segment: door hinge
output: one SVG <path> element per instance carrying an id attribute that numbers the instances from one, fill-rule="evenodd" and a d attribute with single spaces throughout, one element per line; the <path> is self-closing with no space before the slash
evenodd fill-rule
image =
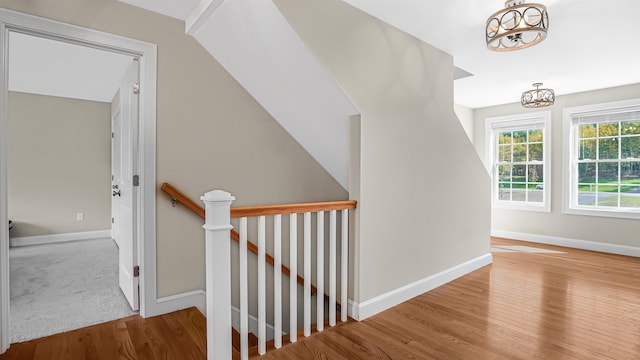
<path id="1" fill-rule="evenodd" d="M 111 223 L 114 224 L 115 222 L 114 218 L 112 216 L 111 221 Z"/>
<path id="2" fill-rule="evenodd" d="M 139 186 L 139 175 L 134 175 L 133 178 L 133 186 Z"/>
<path id="3" fill-rule="evenodd" d="M 135 277 L 139 277 L 139 270 L 140 270 L 139 266 L 134 266 L 133 271 L 133 276 Z"/>
<path id="4" fill-rule="evenodd" d="M 139 94 L 140 92 L 140 84 L 137 82 L 136 81 L 133 85 L 133 93 L 135 94 Z"/>
<path id="5" fill-rule="evenodd" d="M 115 135 L 113 131 L 111 134 L 111 138 L 115 138 Z"/>

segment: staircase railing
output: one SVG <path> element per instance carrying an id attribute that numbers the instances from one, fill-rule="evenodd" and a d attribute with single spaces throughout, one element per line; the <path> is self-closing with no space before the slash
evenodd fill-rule
<path id="1" fill-rule="evenodd" d="M 207 351 L 209 359 L 231 359 L 232 354 L 231 323 L 231 271 L 230 242 L 231 218 L 239 218 L 240 310 L 240 349 L 241 359 L 248 359 L 248 297 L 247 238 L 249 217 L 257 217 L 258 250 L 258 355 L 266 353 L 266 236 L 266 217 L 271 217 L 273 222 L 274 296 L 274 335 L 273 344 L 276 349 L 282 346 L 283 333 L 282 314 L 283 305 L 281 277 L 282 261 L 282 215 L 288 215 L 289 221 L 289 242 L 289 266 L 291 274 L 298 274 L 298 214 L 303 214 L 302 230 L 303 278 L 311 280 L 312 276 L 312 217 L 316 220 L 316 281 L 318 293 L 324 293 L 325 271 L 328 271 L 329 312 L 328 321 L 329 327 L 336 324 L 337 291 L 338 271 L 340 284 L 341 321 L 347 321 L 348 257 L 349 209 L 356 209 L 356 201 L 345 201 L 231 208 L 234 197 L 225 191 L 216 190 L 207 193 L 201 198 L 205 204 L 205 236 L 207 308 Z M 298 326 L 297 315 L 297 283 L 289 280 L 289 316 L 290 320 L 288 338 L 292 343 L 297 341 Z M 311 310 L 311 281 L 303 281 L 303 336 L 309 336 L 311 332 L 312 317 Z M 322 331 L 324 324 L 324 297 L 317 296 L 316 331 Z M 325 218 L 329 214 L 329 240 L 328 269 L 325 269 Z M 340 233 L 340 250 L 339 269 L 337 255 L 338 237 L 337 211 L 341 212 Z"/>
<path id="2" fill-rule="evenodd" d="M 197 215 L 204 219 L 205 217 L 205 209 L 189 198 L 183 193 L 169 183 L 163 183 L 161 190 L 171 196 L 171 200 L 173 204 L 180 203 Z M 247 246 L 248 250 L 257 255 L 258 255 L 258 247 L 248 240 Z M 231 239 L 238 243 L 240 239 L 239 233 L 232 229 L 230 231 Z M 269 254 L 265 254 L 266 262 L 272 266 L 274 266 L 275 259 Z M 290 276 L 290 269 L 286 266 L 282 264 L 281 270 L 285 275 Z M 296 275 L 297 281 L 301 286 L 304 286 L 304 280 L 302 276 Z M 317 292 L 317 288 L 311 283 L 311 291 L 314 296 Z"/>

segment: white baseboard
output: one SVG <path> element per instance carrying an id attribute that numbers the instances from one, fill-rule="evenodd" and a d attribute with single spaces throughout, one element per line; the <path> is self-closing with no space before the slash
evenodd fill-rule
<path id="1" fill-rule="evenodd" d="M 420 280 L 414 282 L 361 303 L 356 303 L 350 300 L 348 311 L 351 317 L 360 321 L 390 308 L 410 299 L 433 289 L 492 263 L 492 254 L 488 253 L 465 262 Z"/>
<path id="2" fill-rule="evenodd" d="M 192 307 L 196 307 L 202 314 L 206 316 L 206 292 L 201 290 L 192 291 L 183 293 L 165 297 L 159 298 L 156 301 L 155 307 L 152 312 L 148 312 L 148 316 L 156 316 Z"/>
<path id="3" fill-rule="evenodd" d="M 157 299 L 156 308 L 152 316 L 156 316 L 180 310 L 191 307 L 196 307 L 206 318 L 206 293 L 203 289 L 165 297 Z M 232 305 L 231 311 L 232 319 L 232 325 L 235 329 L 239 329 L 240 321 L 240 310 Z M 258 334 L 258 320 L 254 315 L 249 315 L 248 320 L 249 331 L 255 334 Z M 272 340 L 274 336 L 274 327 L 267 323 L 266 328 L 267 341 Z"/>
<path id="4" fill-rule="evenodd" d="M 10 243 L 13 247 L 37 245 L 56 243 L 63 242 L 84 240 L 88 240 L 104 238 L 111 238 L 111 229 L 106 230 L 101 230 L 81 232 L 34 236 L 16 237 L 10 238 Z"/>
<path id="5" fill-rule="evenodd" d="M 348 316 L 356 320 L 360 320 L 359 308 L 359 304 L 350 299 L 348 299 L 348 309 L 347 307 Z"/>
<path id="6" fill-rule="evenodd" d="M 636 247 L 598 242 L 584 240 L 550 236 L 516 232 L 492 229 L 491 234 L 492 236 L 511 239 L 566 247 L 614 254 L 630 256 L 636 257 L 640 257 L 640 247 Z"/>
<path id="7" fill-rule="evenodd" d="M 248 324 L 249 332 L 258 335 L 258 321 L 257 317 L 253 316 L 254 315 L 249 314 L 248 319 Z M 232 305 L 232 325 L 237 331 L 240 327 L 240 310 Z M 266 340 L 269 341 L 274 338 L 274 327 L 267 323 L 266 326 Z M 283 331 L 283 335 L 285 334 Z"/>

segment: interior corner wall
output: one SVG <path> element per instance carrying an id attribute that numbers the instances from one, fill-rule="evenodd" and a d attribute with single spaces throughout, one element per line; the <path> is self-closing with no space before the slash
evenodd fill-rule
<path id="1" fill-rule="evenodd" d="M 356 257 L 358 280 L 354 301 L 362 303 L 489 253 L 490 191 L 488 175 L 453 112 L 453 66 L 452 57 L 405 33 L 338 0 L 312 1 L 276 0 L 276 4 L 301 37 L 330 72 L 361 113 L 360 130 L 359 236 Z"/>
<path id="2" fill-rule="evenodd" d="M 9 143 L 8 148 L 8 215 L 13 222 L 12 237 L 39 236 L 110 229 L 111 205 L 110 187 L 111 159 L 110 148 L 110 105 L 106 103 L 14 92 L 10 92 L 8 98 Z M 78 221 L 76 217 L 77 213 L 84 213 L 84 221 Z"/>
<path id="3" fill-rule="evenodd" d="M 532 237 L 557 238 L 635 247 L 640 247 L 640 227 L 638 219 L 630 219 L 564 214 L 562 209 L 563 181 L 565 174 L 563 167 L 563 148 L 564 144 L 562 112 L 564 108 L 602 103 L 637 98 L 640 93 L 640 84 L 629 85 L 561 96 L 556 96 L 555 104 L 549 108 L 552 114 L 551 175 L 551 213 L 546 213 L 497 209 L 492 209 L 492 232 L 524 235 L 522 241 Z M 480 157 L 485 160 L 485 119 L 492 117 L 520 114 L 530 111 L 522 108 L 519 103 L 476 109 L 474 111 L 474 145 Z"/>
<path id="4" fill-rule="evenodd" d="M 464 106 L 458 104 L 454 104 L 454 111 L 457 117 L 465 131 L 470 141 L 473 143 L 474 139 L 473 140 L 474 132 L 474 120 L 473 109 L 468 108 Z"/>
<path id="5" fill-rule="evenodd" d="M 185 33 L 184 22 L 114 0 L 77 0 L 61 1 L 39 0 L 0 0 L 1 7 L 156 44 L 158 49 L 157 80 L 157 136 L 156 141 L 157 215 L 157 297 L 165 297 L 205 289 L 205 273 L 203 220 L 180 206 L 172 207 L 170 197 L 159 190 L 162 182 L 169 182 L 195 201 L 208 190 L 221 189 L 231 193 L 237 198 L 233 206 L 340 200 L 349 198 L 347 192 L 253 99 L 195 39 Z"/>

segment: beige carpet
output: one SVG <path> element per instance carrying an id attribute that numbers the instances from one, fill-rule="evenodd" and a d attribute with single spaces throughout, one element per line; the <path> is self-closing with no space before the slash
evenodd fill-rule
<path id="1" fill-rule="evenodd" d="M 11 343 L 20 342 L 128 316 L 134 314 L 120 290 L 118 284 L 118 249 L 112 239 L 100 239 L 14 248 L 10 248 L 10 284 L 11 298 L 10 321 Z"/>

